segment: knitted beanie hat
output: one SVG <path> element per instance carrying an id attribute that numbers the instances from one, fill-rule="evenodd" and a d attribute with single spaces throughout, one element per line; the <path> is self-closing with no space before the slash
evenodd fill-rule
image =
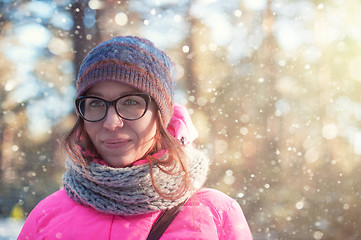
<path id="1" fill-rule="evenodd" d="M 168 56 L 162 51 L 156 48 L 153 43 L 148 40 L 132 36 L 118 36 L 102 43 L 90 51 L 83 61 L 78 74 L 77 83 L 76 97 L 81 96 L 95 84 L 102 81 L 113 81 L 127 84 L 147 94 L 153 98 L 157 104 L 162 116 L 163 123 L 167 126 L 172 115 L 173 111 L 174 86 L 176 81 L 175 76 L 175 66 Z"/>

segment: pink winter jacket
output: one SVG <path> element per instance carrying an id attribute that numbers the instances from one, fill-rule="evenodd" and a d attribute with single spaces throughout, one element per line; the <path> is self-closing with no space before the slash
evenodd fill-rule
<path id="1" fill-rule="evenodd" d="M 132 216 L 119 216 L 102 213 L 92 208 L 77 203 L 68 197 L 63 189 L 61 189 L 43 200 L 35 207 L 28 217 L 23 227 L 18 239 L 22 240 L 29 239 L 74 239 L 79 240 L 84 239 L 89 240 L 94 239 L 98 240 L 100 239 L 145 240 L 153 224 L 161 212 L 156 212 L 142 215 Z M 196 193 L 186 204 L 162 236 L 160 240 L 173 239 L 200 239 L 249 240 L 253 238 L 243 213 L 238 203 L 231 198 L 217 190 L 203 188 Z"/>

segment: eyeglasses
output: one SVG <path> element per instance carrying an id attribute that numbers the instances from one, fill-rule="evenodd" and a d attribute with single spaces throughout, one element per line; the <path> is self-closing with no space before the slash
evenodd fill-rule
<path id="1" fill-rule="evenodd" d="M 102 120 L 106 117 L 109 107 L 109 106 L 113 106 L 117 114 L 123 119 L 132 121 L 139 119 L 144 116 L 148 108 L 149 104 L 151 100 L 150 96 L 144 93 L 134 93 L 136 94 L 131 94 L 120 97 L 112 101 L 108 101 L 98 97 L 90 96 L 82 96 L 78 97 L 75 101 L 76 108 L 81 117 L 85 120 L 91 122 L 97 122 Z"/>

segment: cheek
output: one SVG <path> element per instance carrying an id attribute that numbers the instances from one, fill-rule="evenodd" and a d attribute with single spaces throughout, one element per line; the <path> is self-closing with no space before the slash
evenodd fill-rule
<path id="1" fill-rule="evenodd" d="M 95 137 L 95 133 L 97 132 L 95 124 L 87 122 L 85 122 L 84 125 L 85 132 L 88 134 L 89 138 L 93 141 Z"/>
<path id="2" fill-rule="evenodd" d="M 144 121 L 142 121 L 138 129 L 139 130 L 138 133 L 141 139 L 145 140 L 146 141 L 154 137 L 157 131 L 158 127 L 156 115 L 156 111 L 151 111 L 149 115 L 146 115 L 144 119 L 140 119 Z"/>
<path id="3" fill-rule="evenodd" d="M 141 126 L 138 127 L 138 134 L 141 138 L 142 139 L 146 140 L 147 139 L 152 138 L 155 134 L 157 130 L 157 126 L 155 117 L 150 119 L 143 119 L 146 120 L 141 123 Z"/>
<path id="4" fill-rule="evenodd" d="M 151 125 L 152 126 L 151 130 L 151 134 L 153 138 L 156 134 L 158 130 L 158 127 L 156 119 L 154 119 Z"/>

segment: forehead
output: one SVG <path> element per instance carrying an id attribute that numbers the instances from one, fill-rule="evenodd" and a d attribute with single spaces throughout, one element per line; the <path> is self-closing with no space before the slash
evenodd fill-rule
<path id="1" fill-rule="evenodd" d="M 88 90 L 86 95 L 92 95 L 107 96 L 111 95 L 120 96 L 118 95 L 133 93 L 140 92 L 142 92 L 137 89 L 127 84 L 122 83 L 113 81 L 103 81 L 99 82 L 94 85 Z"/>

